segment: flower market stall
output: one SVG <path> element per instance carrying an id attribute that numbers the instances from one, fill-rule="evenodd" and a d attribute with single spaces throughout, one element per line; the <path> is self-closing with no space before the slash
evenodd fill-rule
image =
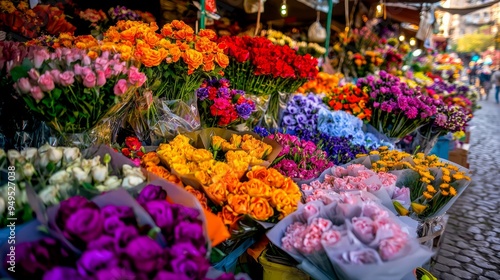
<path id="1" fill-rule="evenodd" d="M 411 55 L 410 45 L 379 34 L 367 26 L 340 34 L 331 48 L 314 43 L 291 37 L 270 27 L 262 36 L 218 36 L 215 31 L 205 28 L 204 11 L 199 26 L 176 20 L 160 25 L 150 13 L 117 6 L 106 11 L 59 3 L 58 7 L 39 5 L 31 9 L 26 2 L 1 1 L 2 29 L 24 36 L 24 42 L 0 41 L 0 86 L 6 98 L 2 104 L 2 118 L 20 109 L 27 113 L 21 116 L 13 114 L 14 123 L 1 131 L 7 140 L 0 150 L 0 253 L 2 278 L 13 279 L 272 279 L 291 273 L 298 279 L 415 279 L 414 272 L 424 273 L 436 251 L 446 223 L 446 212 L 472 181 L 465 163 L 447 155 L 438 157 L 434 148 L 442 137 L 452 137 L 455 146 L 464 149 L 468 124 L 478 107 L 476 89 L 456 81 L 460 63 L 444 55 L 434 58 Z M 64 11 L 71 9 L 88 28 L 86 33 L 65 20 Z M 47 19 L 46 24 L 37 24 L 41 17 Z M 329 66 L 337 72 L 323 72 Z"/>

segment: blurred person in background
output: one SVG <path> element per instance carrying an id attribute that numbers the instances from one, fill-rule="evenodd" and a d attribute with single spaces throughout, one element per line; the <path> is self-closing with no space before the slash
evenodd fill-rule
<path id="1" fill-rule="evenodd" d="M 494 85 L 495 89 L 495 98 L 496 104 L 499 104 L 500 85 L 500 69 L 497 65 L 491 79 L 491 84 Z"/>
<path id="2" fill-rule="evenodd" d="M 491 70 L 487 64 L 484 64 L 481 69 L 479 74 L 480 88 L 482 89 L 483 93 L 485 96 L 485 100 L 488 100 L 489 94 L 490 89 L 491 91 L 491 83 L 490 83 L 492 75 L 492 71 Z M 480 97 L 481 101 L 482 99 L 482 94 Z"/>
<path id="3" fill-rule="evenodd" d="M 469 67 L 467 70 L 467 73 L 469 77 L 469 84 L 471 85 L 475 85 L 476 83 L 478 68 L 476 63 L 472 62 L 470 62 Z"/>

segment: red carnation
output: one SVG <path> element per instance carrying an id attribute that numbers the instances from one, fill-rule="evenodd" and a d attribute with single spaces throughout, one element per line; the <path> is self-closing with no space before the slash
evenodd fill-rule
<path id="1" fill-rule="evenodd" d="M 126 137 L 125 142 L 126 146 L 131 150 L 134 151 L 138 151 L 141 149 L 142 145 L 137 137 Z"/>
<path id="2" fill-rule="evenodd" d="M 122 148 L 122 149 L 121 151 L 124 156 L 129 157 L 130 157 L 131 152 L 130 151 L 128 148 Z"/>

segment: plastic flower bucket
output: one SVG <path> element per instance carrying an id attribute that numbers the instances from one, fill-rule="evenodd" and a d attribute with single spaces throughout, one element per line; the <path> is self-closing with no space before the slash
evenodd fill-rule
<path id="1" fill-rule="evenodd" d="M 311 278 L 303 272 L 295 267 L 288 266 L 268 261 L 265 256 L 266 250 L 259 257 L 259 262 L 263 268 L 263 280 L 284 280 L 282 279 L 291 280 L 307 280 Z"/>

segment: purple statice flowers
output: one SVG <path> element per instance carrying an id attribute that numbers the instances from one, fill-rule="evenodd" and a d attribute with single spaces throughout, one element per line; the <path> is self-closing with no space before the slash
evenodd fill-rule
<path id="1" fill-rule="evenodd" d="M 467 113 L 463 107 L 455 105 L 444 105 L 438 108 L 438 113 L 437 113 L 434 121 L 434 125 L 445 132 L 452 132 L 452 133 L 461 131 L 465 131 L 466 125 L 471 120 L 471 115 Z"/>
<path id="2" fill-rule="evenodd" d="M 296 136 L 287 134 L 277 133 L 269 136 L 269 138 L 273 139 L 280 144 L 283 148 L 277 158 L 273 163 L 273 167 L 282 174 L 294 179 L 305 180 L 316 178 L 326 169 L 333 166 L 333 163 L 328 161 L 326 153 L 318 148 L 313 142 L 309 141 L 301 140 Z"/>
<path id="3" fill-rule="evenodd" d="M 326 108 L 320 96 L 312 93 L 306 96 L 302 95 L 294 95 L 288 103 L 284 111 L 281 123 L 283 128 L 287 131 L 293 131 L 298 132 L 304 130 L 316 129 L 318 117 L 318 113 L 322 108 Z"/>
<path id="4" fill-rule="evenodd" d="M 380 71 L 379 77 L 371 76 L 359 79 L 356 85 L 370 95 L 370 102 L 373 108 L 373 112 L 370 124 L 391 138 L 402 138 L 415 130 L 421 125 L 428 121 L 437 111 L 436 101 L 434 98 L 424 95 L 417 89 L 410 88 L 406 83 L 402 82 L 399 78 L 384 71 Z"/>

